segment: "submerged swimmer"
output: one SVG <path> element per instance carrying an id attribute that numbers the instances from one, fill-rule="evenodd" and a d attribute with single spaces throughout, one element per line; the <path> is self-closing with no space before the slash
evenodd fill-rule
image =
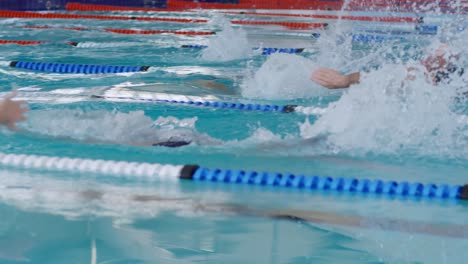
<path id="1" fill-rule="evenodd" d="M 459 57 L 459 55 L 455 55 L 448 53 L 448 46 L 445 44 L 441 44 L 436 50 L 433 55 L 427 57 L 421 61 L 421 65 L 424 66 L 425 74 L 432 83 L 432 84 L 437 85 L 441 83 L 449 83 L 455 74 L 460 76 L 464 74 L 464 68 L 457 66 L 456 61 Z M 354 84 L 359 84 L 361 77 L 361 72 L 355 72 L 348 74 L 342 74 L 333 69 L 325 68 L 319 68 L 312 73 L 310 77 L 313 81 L 327 88 L 332 89 L 347 88 Z M 411 73 L 417 69 L 413 67 L 407 68 L 408 74 L 407 79 L 411 80 L 415 78 Z"/>

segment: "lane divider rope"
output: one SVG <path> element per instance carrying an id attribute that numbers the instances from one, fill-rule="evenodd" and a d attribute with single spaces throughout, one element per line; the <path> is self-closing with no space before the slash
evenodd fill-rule
<path id="1" fill-rule="evenodd" d="M 437 34 L 438 26 L 420 25 L 416 25 L 414 31 L 392 31 L 388 32 L 384 31 L 368 31 L 368 33 L 379 33 L 382 35 L 368 34 L 352 34 L 352 42 L 361 42 L 365 43 L 374 42 L 379 42 L 399 40 L 406 40 L 405 36 L 412 34 L 419 35 L 433 35 Z"/>
<path id="2" fill-rule="evenodd" d="M 357 34 L 353 34 L 352 37 L 352 42 L 369 43 L 379 42 L 392 41 L 401 41 L 406 39 L 406 38 L 399 36 L 376 35 Z"/>
<path id="3" fill-rule="evenodd" d="M 152 8 L 138 7 L 118 6 L 110 5 L 90 4 L 86 4 L 74 2 L 67 2 L 65 9 L 68 11 L 105 11 L 109 12 L 122 11 L 135 11 L 158 12 L 171 12 L 190 13 L 194 13 L 189 11 L 181 9 L 174 9 L 166 7 L 161 9 L 162 8 Z"/>
<path id="4" fill-rule="evenodd" d="M 82 14 L 47 13 L 46 13 L 15 11 L 0 11 L 0 18 L 20 18 L 43 19 L 86 19 L 109 20 L 146 21 L 151 21 L 175 23 L 208 23 L 208 20 L 204 19 L 173 18 L 151 17 L 123 16 L 94 15 Z M 296 22 L 284 21 L 265 21 L 243 20 L 232 20 L 230 23 L 240 25 L 273 25 L 282 26 L 288 29 L 303 30 L 317 28 L 323 29 L 327 27 L 327 23 Z"/>
<path id="5" fill-rule="evenodd" d="M 298 30 L 319 29 L 325 29 L 328 27 L 328 23 L 321 23 L 299 22 L 294 22 L 272 21 L 262 21 L 242 20 L 232 20 L 231 22 L 232 24 L 241 25 L 258 25 L 265 26 L 265 25 L 269 26 L 273 25 L 274 26 L 281 26 L 294 30 Z"/>
<path id="6" fill-rule="evenodd" d="M 177 12 L 194 13 L 194 11 L 181 8 L 169 8 L 167 7 L 162 9 L 158 8 L 131 7 L 90 4 L 74 3 L 67 3 L 66 8 L 67 11 L 136 11 L 159 12 Z M 305 14 L 261 12 L 243 11 L 219 11 L 220 13 L 234 15 L 255 16 L 278 17 L 295 17 L 306 18 L 329 19 L 333 19 L 335 20 L 340 18 L 338 15 Z M 383 17 L 375 16 L 349 16 L 340 16 L 344 20 L 366 21 L 373 22 L 411 22 L 415 23 L 420 22 L 421 18 L 394 16 Z"/>
<path id="7" fill-rule="evenodd" d="M 327 19 L 331 19 L 335 20 L 340 19 L 340 16 L 336 15 L 314 14 L 303 14 L 281 13 L 263 13 L 259 12 L 239 11 L 223 11 L 220 13 L 235 15 L 258 16 L 265 16 L 278 17 L 276 16 L 285 17 L 297 17 L 306 18 Z M 356 16 L 344 15 L 346 16 L 341 16 L 341 19 L 346 20 L 356 21 L 379 22 L 402 23 L 400 22 L 413 23 L 420 23 L 422 18 L 409 17 L 387 16 L 389 17 L 367 16 Z"/>
<path id="8" fill-rule="evenodd" d="M 157 95 L 153 98 L 143 98 L 128 96 L 109 96 L 93 95 L 92 97 L 94 98 L 110 100 L 123 100 L 151 102 L 173 104 L 185 105 L 198 107 L 217 108 L 221 108 L 237 110 L 253 111 L 274 112 L 291 113 L 296 111 L 297 105 L 274 105 L 242 103 L 210 101 L 199 101 L 185 100 L 175 99 L 173 100 L 164 98 L 159 99 Z M 302 111 L 307 111 L 302 108 L 298 108 Z"/>
<path id="9" fill-rule="evenodd" d="M 15 68 L 20 68 L 29 70 L 46 72 L 55 73 L 61 73 L 84 74 L 105 74 L 114 73 L 137 72 L 146 72 L 151 66 L 123 66 L 101 65 L 79 64 L 54 63 L 42 62 L 34 62 L 16 61 L 12 61 L 8 66 Z"/>
<path id="10" fill-rule="evenodd" d="M 325 176 L 311 176 L 277 173 L 222 169 L 217 168 L 213 169 L 206 168 L 195 165 L 172 165 L 152 163 L 144 163 L 104 160 L 98 160 L 74 158 L 0 153 L 0 164 L 7 166 L 26 168 L 95 173 L 144 178 L 149 181 L 169 181 L 186 180 L 217 183 L 254 185 L 313 191 L 317 190 L 341 193 L 363 193 L 384 196 L 391 196 L 421 198 L 430 198 L 468 200 L 468 185 L 444 185 L 416 183 L 350 178 L 340 177 L 336 178 Z"/>
<path id="11" fill-rule="evenodd" d="M 100 30 L 106 32 L 121 34 L 166 34 L 189 35 L 214 35 L 217 33 L 213 31 L 190 31 L 168 30 L 152 30 L 130 29 L 126 29 L 104 28 L 98 28 L 94 29 L 90 28 L 74 27 L 63 27 L 47 26 L 43 26 L 39 25 L 35 26 L 29 25 L 31 26 L 23 26 L 23 28 L 32 29 L 44 30 L 51 29 L 59 29 L 77 31 L 88 31 L 94 30 L 98 31 Z M 313 38 L 320 38 L 320 33 L 313 32 L 309 34 Z"/>
<path id="12" fill-rule="evenodd" d="M 154 210 L 159 211 L 162 203 L 166 209 L 175 209 L 184 212 L 196 212 L 200 217 L 208 214 L 249 217 L 256 217 L 281 221 L 289 221 L 295 224 L 299 223 L 315 230 L 317 225 L 322 227 L 325 223 L 334 226 L 343 226 L 368 230 L 404 232 L 413 235 L 417 234 L 464 239 L 468 238 L 468 225 L 461 223 L 438 223 L 434 221 L 420 220 L 408 220 L 401 217 L 365 216 L 360 212 L 356 214 L 334 212 L 329 210 L 323 211 L 304 209 L 274 208 L 259 208 L 249 201 L 242 203 L 231 202 L 238 195 L 242 195 L 249 190 L 234 193 L 234 198 L 226 202 L 226 199 L 214 199 L 212 190 L 208 190 L 201 195 L 197 194 L 196 198 L 190 198 L 181 190 L 177 183 L 169 184 L 159 182 L 148 186 L 143 191 L 141 187 L 129 186 L 117 186 L 110 184 L 90 184 L 79 181 L 72 185 L 65 181 L 32 176 L 34 177 L 6 177 L 0 178 L 1 201 L 10 204 L 20 204 L 27 205 L 28 210 L 38 209 L 59 215 L 70 216 L 70 208 L 77 208 L 72 213 L 74 218 L 82 216 L 92 216 L 96 217 L 112 215 L 128 219 L 136 212 L 140 218 L 145 215 L 154 216 Z M 57 195 L 66 194 L 66 199 L 62 199 L 57 205 Z M 93 201 L 93 210 L 88 210 L 87 206 L 89 201 Z M 115 203 L 117 197 L 119 202 Z"/>
<path id="13" fill-rule="evenodd" d="M 84 31 L 88 30 L 87 28 L 79 27 L 55 27 L 49 26 L 43 25 L 45 26 L 39 25 L 26 25 L 28 26 L 23 26 L 23 28 L 30 29 L 60 29 L 69 30 L 80 31 Z"/>
<path id="14" fill-rule="evenodd" d="M 0 164 L 6 166 L 19 167 L 31 169 L 39 169 L 57 171 L 68 171 L 86 173 L 94 173 L 119 176 L 136 177 L 144 179 L 148 181 L 178 181 L 181 172 L 184 166 L 173 165 L 152 163 L 142 163 L 121 161 L 101 160 L 61 157 L 54 157 L 33 155 L 15 154 L 8 154 L 0 153 Z"/>
<path id="15" fill-rule="evenodd" d="M 267 48 L 269 47 L 262 48 L 253 48 L 253 50 L 260 50 L 262 55 L 269 55 L 275 53 L 282 53 L 295 54 L 303 52 L 305 48 Z M 0 45 L 16 44 L 17 45 L 33 45 L 50 44 L 55 42 L 40 41 L 22 40 L 0 40 Z M 76 42 L 58 42 L 56 43 L 71 45 L 71 46 L 80 47 L 86 48 L 99 47 L 99 43 L 88 44 L 84 43 Z M 181 48 L 194 49 L 203 49 L 209 47 L 205 45 L 182 45 Z M 107 44 L 101 45 L 104 47 L 117 47 L 119 46 L 116 42 L 111 44 Z"/>
<path id="16" fill-rule="evenodd" d="M 130 29 L 119 29 L 111 28 L 93 29 L 77 27 L 65 27 L 43 26 L 25 26 L 22 28 L 33 29 L 43 30 L 54 29 L 58 29 L 78 31 L 97 30 L 101 30 L 105 32 L 120 34 L 124 34 L 128 35 L 133 34 L 137 35 L 138 34 L 146 35 L 161 34 L 170 34 L 181 35 L 196 36 L 213 35 L 217 33 L 213 31 L 190 31 L 168 30 L 152 30 Z"/>
<path id="17" fill-rule="evenodd" d="M 153 34 L 167 34 L 184 35 L 195 36 L 212 35 L 216 34 L 215 32 L 211 31 L 188 31 L 166 30 L 143 30 L 137 29 L 139 30 L 127 29 L 119 29 L 105 28 L 104 31 L 113 33 L 122 34 L 142 34 L 146 35 Z"/>
<path id="18" fill-rule="evenodd" d="M 96 15 L 80 14 L 49 13 L 30 12 L 18 11 L 0 10 L 0 18 L 20 18 L 43 19 L 86 19 L 109 20 L 117 20 L 144 21 L 168 22 L 173 23 L 207 23 L 209 20 L 203 19 L 172 18 L 152 17 L 121 16 Z"/>
<path id="19" fill-rule="evenodd" d="M 47 42 L 39 41 L 35 41 L 17 40 L 0 40 L 0 45 L 16 44 L 19 45 L 37 45 L 44 44 Z"/>
<path id="20" fill-rule="evenodd" d="M 187 172 L 184 176 L 196 181 L 218 182 L 236 184 L 243 184 L 284 187 L 294 189 L 323 190 L 350 193 L 368 193 L 380 195 L 435 198 L 448 199 L 461 199 L 468 200 L 468 185 L 461 186 L 455 185 L 454 186 L 403 182 L 375 180 L 351 178 L 336 178 L 325 176 L 309 176 L 289 174 L 274 173 L 250 171 L 222 169 L 212 169 L 204 168 L 192 165 L 191 170 L 194 170 L 190 177 Z"/>
<path id="21" fill-rule="evenodd" d="M 415 26 L 415 30 L 419 33 L 422 34 L 433 35 L 437 34 L 438 28 L 438 26 L 436 25 L 428 25 L 418 24 Z"/>
<path id="22" fill-rule="evenodd" d="M 19 100 L 34 101 L 45 102 L 43 101 L 64 102 L 89 101 L 99 99 L 107 101 L 122 102 L 140 102 L 157 103 L 190 106 L 203 108 L 226 109 L 245 111 L 261 111 L 267 113 L 279 112 L 282 113 L 295 113 L 307 115 L 321 115 L 326 112 L 326 108 L 289 105 L 275 105 L 253 104 L 235 103 L 231 102 L 215 101 L 211 98 L 207 99 L 203 97 L 186 95 L 156 93 L 146 94 L 145 98 L 133 96 L 105 95 L 87 95 L 73 96 L 60 94 L 56 94 L 37 92 L 27 92 L 19 94 L 16 98 Z"/>
<path id="23" fill-rule="evenodd" d="M 27 46 L 32 45 L 37 45 L 50 44 L 54 43 L 65 44 L 75 46 L 79 45 L 78 44 L 78 42 L 56 42 L 46 41 L 28 40 L 0 40 L 0 45 L 11 45 L 11 44 Z"/>
<path id="24" fill-rule="evenodd" d="M 263 47 L 265 48 L 254 47 L 253 50 L 261 50 L 263 56 L 264 55 L 269 55 L 275 53 L 284 53 L 293 54 L 302 53 L 304 50 L 304 48 L 275 48 Z M 192 45 L 188 44 L 186 45 L 182 45 L 181 48 L 194 49 L 204 49 L 209 47 L 205 45 Z"/>

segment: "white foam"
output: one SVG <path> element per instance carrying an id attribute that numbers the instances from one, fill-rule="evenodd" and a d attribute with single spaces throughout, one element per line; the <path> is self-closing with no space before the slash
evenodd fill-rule
<path id="1" fill-rule="evenodd" d="M 221 77 L 227 75 L 215 69 L 209 67 L 191 66 L 174 66 L 172 67 L 152 67 L 151 66 L 150 71 L 162 71 L 175 74 L 182 75 L 200 74 L 203 75 Z"/>
<path id="2" fill-rule="evenodd" d="M 195 126 L 197 119 L 178 119 L 174 117 L 159 118 L 155 120 L 148 116 L 142 111 L 132 111 L 128 113 L 121 112 L 95 111 L 72 110 L 68 109 L 54 110 L 37 110 L 29 112 L 27 121 L 22 123 L 21 126 L 28 131 L 44 135 L 77 140 L 85 142 L 94 143 L 124 144 L 149 146 L 154 143 L 171 140 L 182 141 L 189 141 L 198 144 L 217 144 L 219 141 L 208 136 L 197 132 Z"/>
<path id="3" fill-rule="evenodd" d="M 311 81 L 310 76 L 313 70 L 317 68 L 317 64 L 306 58 L 292 54 L 281 54 L 272 54 L 262 66 L 255 73 L 252 77 L 247 77 L 241 85 L 242 95 L 249 98 L 274 99 L 285 99 L 308 98 L 331 94 L 329 90 Z"/>
<path id="4" fill-rule="evenodd" d="M 29 92 L 33 92 L 40 91 L 42 88 L 37 87 L 33 86 L 30 86 L 26 87 L 18 88 L 15 90 Z"/>
<path id="5" fill-rule="evenodd" d="M 89 98 L 87 97 L 59 97 L 55 96 L 39 95 L 33 97 L 31 96 L 27 96 L 23 95 L 19 95 L 15 97 L 15 100 L 23 100 L 31 102 L 39 102 L 53 104 L 67 104 L 85 101 L 89 100 Z"/>
<path id="6" fill-rule="evenodd" d="M 104 48 L 123 47 L 130 47 L 135 46 L 144 45 L 144 43 L 138 42 L 79 42 L 76 47 L 81 48 Z"/>
<path id="7" fill-rule="evenodd" d="M 22 22 L 23 20 L 24 19 L 16 18 L 6 18 L 8 19 L 4 19 L 0 20 L 0 24 L 8 25 L 11 24 L 15 25 L 19 23 L 17 22 Z"/>
<path id="8" fill-rule="evenodd" d="M 252 50 L 248 42 L 246 32 L 240 28 L 234 29 L 229 21 L 221 16 L 215 16 L 214 20 L 210 22 L 215 25 L 222 25 L 222 31 L 215 33 L 217 34 L 209 39 L 208 47 L 202 51 L 201 59 L 208 61 L 227 61 L 245 58 L 250 56 L 252 54 Z"/>
<path id="9" fill-rule="evenodd" d="M 218 101 L 219 99 L 218 97 L 211 95 L 200 96 L 196 96 L 177 94 L 161 93 L 149 92 L 127 89 L 119 87 L 114 87 L 104 92 L 105 100 L 118 100 L 131 101 L 146 100 L 150 101 L 163 100 L 173 101 L 172 100 L 185 102 L 192 101 L 203 102 L 207 102 Z"/>
<path id="10" fill-rule="evenodd" d="M 325 108 L 315 107 L 309 107 L 297 106 L 294 110 L 294 112 L 303 114 L 308 115 L 321 115 L 326 112 L 326 110 Z"/>
<path id="11" fill-rule="evenodd" d="M 328 136 L 327 141 L 336 148 L 335 151 L 341 151 L 351 153 L 371 152 L 376 153 L 415 153 L 424 155 L 451 156 L 464 158 L 468 157 L 468 142 L 466 138 L 466 126 L 457 120 L 461 117 L 452 111 L 453 99 L 457 91 L 457 87 L 452 85 L 441 85 L 436 87 L 429 83 L 423 73 L 417 73 L 415 81 L 405 81 L 406 71 L 405 66 L 387 64 L 379 70 L 362 75 L 361 84 L 351 87 L 337 102 L 330 105 L 322 116 L 312 125 L 307 122 L 301 125 L 301 136 L 305 138 L 312 138 L 322 136 Z"/>

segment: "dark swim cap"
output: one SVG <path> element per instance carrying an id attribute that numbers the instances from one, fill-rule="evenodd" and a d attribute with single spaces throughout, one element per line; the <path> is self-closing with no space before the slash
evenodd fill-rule
<path id="1" fill-rule="evenodd" d="M 436 72 L 435 77 L 435 82 L 438 83 L 442 82 L 443 81 L 447 83 L 448 83 L 451 81 L 452 77 L 454 74 L 459 74 L 457 75 L 462 76 L 464 73 L 464 68 L 460 67 L 460 69 L 456 64 L 452 63 L 449 63 L 447 67 L 443 70 L 440 70 Z"/>
<path id="2" fill-rule="evenodd" d="M 173 148 L 188 145 L 192 142 L 188 141 L 167 141 L 165 142 L 160 142 L 152 144 L 152 146 L 160 146 Z"/>

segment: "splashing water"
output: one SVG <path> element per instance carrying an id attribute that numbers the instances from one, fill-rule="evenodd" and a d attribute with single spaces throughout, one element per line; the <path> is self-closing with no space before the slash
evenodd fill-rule
<path id="1" fill-rule="evenodd" d="M 424 69 L 416 62 L 422 54 L 430 54 L 443 43 L 448 42 L 452 52 L 459 55 L 458 65 L 466 68 L 466 31 L 461 31 L 458 23 L 455 30 L 451 24 L 444 27 L 454 29 L 437 35 L 430 39 L 429 47 L 425 48 L 427 41 L 422 41 L 416 36 L 416 43 L 399 43 L 377 44 L 369 43 L 363 46 L 367 49 L 363 56 L 356 56 L 358 52 L 351 41 L 351 35 L 342 32 L 350 31 L 332 27 L 317 40 L 318 53 L 313 55 L 317 64 L 300 56 L 283 54 L 273 54 L 252 77 L 247 79 L 242 86 L 242 95 L 246 97 L 273 99 L 290 99 L 325 95 L 328 91 L 320 86 L 315 86 L 309 79 L 310 71 L 319 66 L 333 68 L 347 73 L 376 67 L 380 68 L 362 76 L 361 83 L 344 92 L 342 98 L 328 107 L 325 114 L 312 124 L 307 119 L 300 127 L 300 136 L 311 142 L 315 139 L 324 139 L 326 146 L 321 145 L 322 151 L 314 149 L 314 153 L 357 155 L 372 153 L 377 154 L 429 156 L 443 159 L 450 158 L 465 160 L 468 155 L 468 126 L 465 112 L 457 110 L 458 105 L 466 105 L 467 101 L 466 96 L 459 95 L 467 92 L 467 74 L 461 77 L 457 76 L 448 84 L 432 85 L 424 74 Z M 406 80 L 407 72 L 405 64 L 419 68 L 413 81 Z M 347 27 L 347 23 L 341 23 L 339 27 Z"/>
<path id="2" fill-rule="evenodd" d="M 61 110 L 36 110 L 29 113 L 27 122 L 22 125 L 25 130 L 44 135 L 97 143 L 127 144 L 132 145 L 151 145 L 154 143 L 164 141 L 186 141 L 193 142 L 197 144 L 215 144 L 219 141 L 212 138 L 207 135 L 198 133 L 195 127 L 197 117 L 186 119 L 178 119 L 174 117 L 163 117 L 153 120 L 142 111 L 132 111 L 128 113 L 118 112 L 73 110 L 63 109 Z"/>
<path id="3" fill-rule="evenodd" d="M 249 98 L 276 99 L 285 99 L 308 98 L 329 94 L 329 91 L 311 81 L 310 78 L 311 72 L 317 67 L 314 62 L 306 58 L 297 55 L 287 54 L 272 54 L 262 66 L 255 73 L 252 77 L 247 77 L 241 85 L 242 95 Z"/>
<path id="4" fill-rule="evenodd" d="M 406 81 L 406 68 L 402 65 L 395 65 L 387 64 L 378 70 L 362 76 L 360 84 L 351 88 L 343 94 L 340 100 L 330 105 L 324 115 L 311 125 L 308 121 L 300 125 L 301 134 L 302 138 L 312 138 L 327 135 L 327 143 L 332 146 L 335 153 L 345 152 L 354 154 L 365 153 L 394 154 L 409 153 L 442 157 L 449 157 L 466 159 L 468 152 L 467 124 L 452 109 L 453 102 L 457 92 L 457 85 L 434 86 L 427 81 L 423 73 L 419 73 L 414 81 Z"/>
<path id="5" fill-rule="evenodd" d="M 240 28 L 236 29 L 232 27 L 230 21 L 221 16 L 215 16 L 211 23 L 215 25 L 222 25 L 222 32 L 217 32 L 216 36 L 209 39 L 209 43 L 207 48 L 203 50 L 203 52 L 200 58 L 206 61 L 227 61 L 245 58 L 249 57 L 252 53 L 252 49 L 251 49 L 247 39 L 247 35 L 245 31 Z"/>

